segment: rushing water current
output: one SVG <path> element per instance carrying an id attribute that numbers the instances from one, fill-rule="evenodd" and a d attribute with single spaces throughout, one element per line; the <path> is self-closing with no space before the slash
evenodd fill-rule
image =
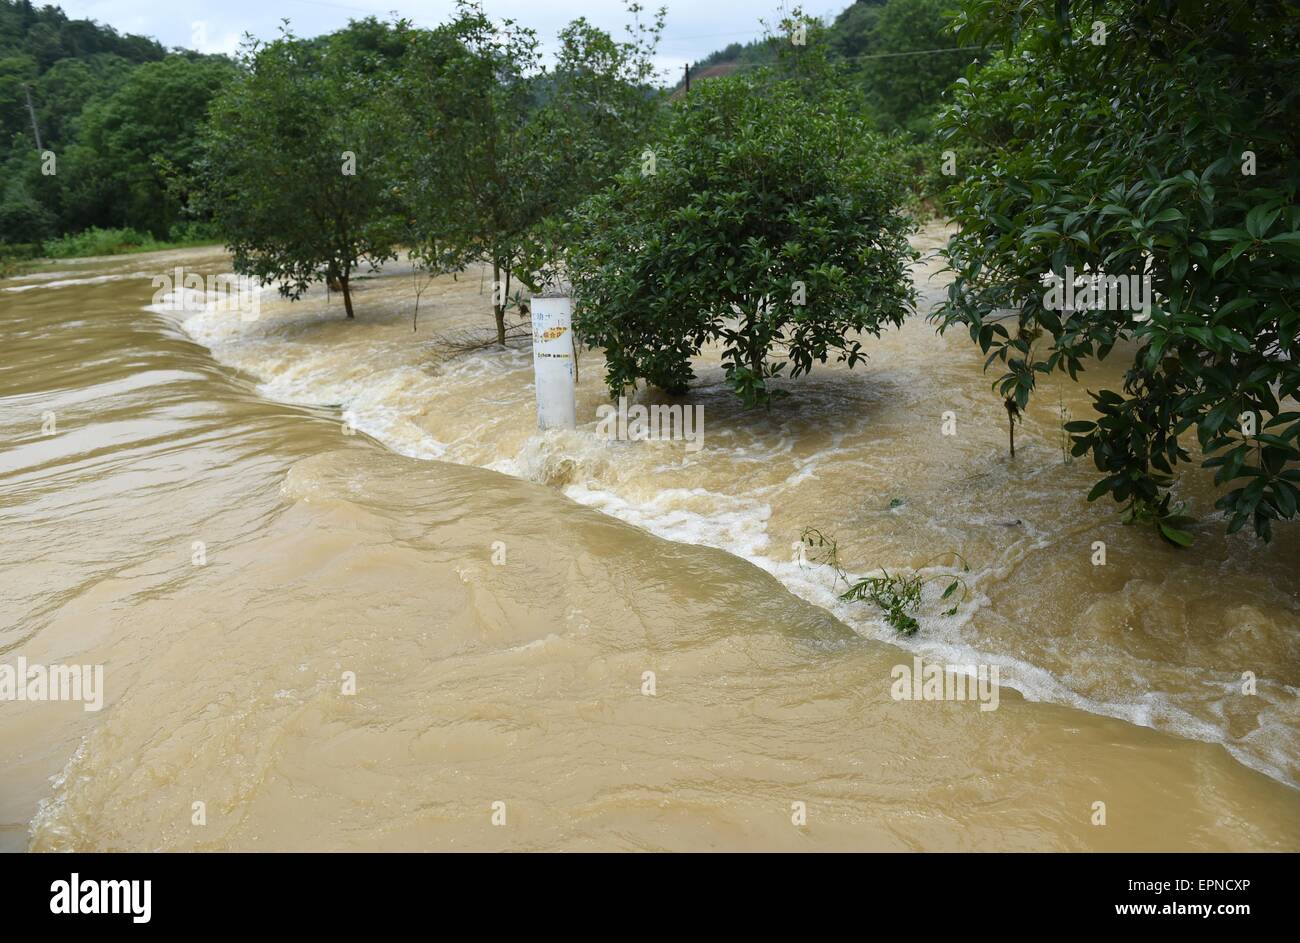
<path id="1" fill-rule="evenodd" d="M 1223 532 L 1208 475 L 1188 470 L 1176 490 L 1199 519 L 1194 547 L 1178 551 L 1084 497 L 1097 473 L 1062 453 L 1061 418 L 1089 416 L 1087 390 L 1117 385 L 1121 363 L 1094 365 L 1079 383 L 1045 382 L 1007 454 L 1006 417 L 966 335 L 937 336 L 922 317 L 865 344 L 866 364 L 819 366 L 769 410 L 746 411 L 724 387 L 717 351 L 704 352 L 688 401 L 703 406 L 703 444 L 609 441 L 597 433 L 597 407 L 606 401 L 599 354 L 581 355 L 577 431 L 536 433 L 530 353 L 523 347 L 455 351 L 456 341 L 490 328 L 489 289 L 478 270 L 436 280 L 422 294 L 414 331 L 415 282 L 403 264 L 357 282 L 355 322 L 322 287 L 295 304 L 263 292 L 259 317 L 154 304 L 153 275 L 227 270 L 218 250 L 83 261 L 0 283 L 0 664 L 103 665 L 103 708 L 50 700 L 0 700 L 0 849 L 1300 849 L 1300 527 L 1281 526 L 1272 545 Z M 843 570 L 931 575 L 914 637 L 900 637 L 871 602 L 843 602 L 832 569 L 791 549 L 807 527 L 832 538 Z M 895 666 L 996 666 L 1002 685 L 995 711 L 970 701 L 895 700 Z M 916 268 L 922 314 L 944 290 L 937 262 Z M 957 552 L 968 564 L 966 593 L 939 601 Z M 930 230 L 916 244 L 933 250 L 942 234 Z"/>

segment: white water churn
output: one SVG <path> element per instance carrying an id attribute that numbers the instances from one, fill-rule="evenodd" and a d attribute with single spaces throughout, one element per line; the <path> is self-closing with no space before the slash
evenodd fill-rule
<path id="1" fill-rule="evenodd" d="M 538 424 L 540 430 L 555 428 L 576 429 L 576 396 L 575 345 L 572 333 L 572 301 L 566 294 L 543 294 L 531 298 L 532 333 Z"/>

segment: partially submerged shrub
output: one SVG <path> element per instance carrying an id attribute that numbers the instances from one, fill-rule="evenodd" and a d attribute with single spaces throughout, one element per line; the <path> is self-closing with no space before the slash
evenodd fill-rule
<path id="1" fill-rule="evenodd" d="M 1223 494 L 1218 501 L 1230 533 L 1249 523 L 1267 541 L 1274 521 L 1296 517 L 1300 500 L 1300 317 L 1296 299 L 1300 255 L 1300 152 L 1293 118 L 1300 100 L 1294 65 L 1300 53 L 1300 9 L 1274 0 L 1235 5 L 1203 0 L 1175 4 L 1154 0 L 1099 4 L 965 0 L 960 32 L 977 42 L 1005 42 L 1005 58 L 959 82 L 943 124 L 951 138 L 987 144 L 980 163 L 960 170 L 965 180 L 953 190 L 954 218 L 961 228 L 946 250 L 954 278 L 937 317 L 943 328 L 960 325 L 993 363 L 1002 362 L 997 393 L 1024 410 L 1040 374 L 1061 370 L 1075 378 L 1090 360 L 1114 353 L 1130 361 L 1121 389 L 1093 393 L 1095 417 L 1068 422 L 1076 455 L 1090 454 L 1101 476 L 1088 500 L 1108 494 L 1125 505 L 1125 520 L 1154 523 L 1164 538 L 1185 545 L 1187 520 L 1168 500 L 1177 465 L 1192 459 L 1185 440 L 1193 429 Z M 1059 284 L 1084 276 L 1145 282 L 1145 305 L 1057 302 L 1044 287 L 1047 277 Z"/>
<path id="2" fill-rule="evenodd" d="M 216 226 L 232 254 L 235 271 L 279 286 L 280 294 L 295 301 L 321 278 L 341 291 L 347 318 L 355 317 L 350 281 L 363 262 L 379 265 L 396 257 L 401 208 L 384 169 L 393 143 L 373 104 L 389 62 L 378 63 L 351 43 L 347 32 L 335 33 L 323 41 L 298 39 L 285 28 L 280 38 L 265 44 L 249 39 L 242 51 L 242 75 L 214 100 L 205 140 L 204 184 Z"/>
<path id="3" fill-rule="evenodd" d="M 679 394 L 694 376 L 690 360 L 706 342 L 721 341 L 727 380 L 746 404 L 767 403 L 774 392 L 768 381 L 786 375 L 797 377 L 832 356 L 852 366 L 864 357 L 857 333 L 878 335 L 885 326 L 901 324 L 911 307 L 909 220 L 899 209 L 904 184 L 881 143 L 831 87 L 814 103 L 797 83 L 729 75 L 700 85 L 675 104 L 657 141 L 607 189 L 586 201 L 577 212 L 567 261 L 575 299 L 575 328 L 588 345 L 606 350 L 606 382 L 613 396 L 641 380 Z"/>
<path id="4" fill-rule="evenodd" d="M 879 607 L 887 624 L 901 634 L 914 635 L 921 626 L 913 614 L 920 610 L 925 584 L 937 580 L 944 580 L 946 584 L 939 598 L 941 602 L 947 602 L 960 592 L 956 600 L 941 614 L 952 617 L 970 592 L 963 576 L 948 574 L 925 576 L 920 572 L 892 574 L 882 566 L 878 575 L 871 575 L 855 580 L 851 579 L 840 563 L 835 539 L 814 528 L 806 528 L 801 535 L 804 556 L 811 562 L 829 567 L 835 575 L 835 582 L 843 581 L 848 588 L 839 598 L 848 601 L 871 601 Z M 962 555 L 954 551 L 938 555 L 931 562 L 950 557 L 961 566 L 962 572 L 969 572 L 969 566 Z M 896 499 L 889 504 L 891 508 L 902 502 Z"/>

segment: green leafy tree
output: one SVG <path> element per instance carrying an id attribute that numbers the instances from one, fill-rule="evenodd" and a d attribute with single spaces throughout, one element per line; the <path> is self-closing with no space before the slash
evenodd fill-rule
<path id="1" fill-rule="evenodd" d="M 159 43 L 141 36 L 121 35 L 111 28 L 86 20 L 71 20 L 55 5 L 35 6 L 27 0 L 0 0 L 0 161 L 4 158 L 14 133 L 32 134 L 23 85 L 28 85 L 41 123 L 42 144 L 68 144 L 61 127 L 76 116 L 92 94 L 102 95 L 113 90 L 111 82 L 96 89 L 84 88 L 84 98 L 68 100 L 61 86 L 66 75 L 52 75 L 49 87 L 43 81 L 47 74 L 65 72 L 69 63 L 82 61 L 102 78 L 108 80 L 101 62 L 107 59 L 132 65 L 165 58 L 166 52 Z"/>
<path id="2" fill-rule="evenodd" d="M 0 135 L 0 141 L 11 153 L 16 142 L 12 139 L 19 134 L 25 135 L 24 144 L 30 148 L 32 134 L 26 96 L 37 76 L 37 63 L 28 55 L 0 55 Z"/>
<path id="3" fill-rule="evenodd" d="M 507 315 L 515 283 L 536 289 L 538 271 L 554 261 L 560 229 L 550 223 L 608 180 L 641 138 L 655 114 L 650 59 L 662 25 L 662 11 L 653 25 L 633 28 L 632 38 L 618 42 L 580 18 L 561 33 L 556 70 L 548 75 L 542 67 L 536 33 L 510 20 L 495 25 L 477 4 L 461 1 L 454 20 L 431 31 L 411 31 L 405 65 L 398 88 L 395 138 L 405 141 L 401 169 L 417 252 L 436 268 L 457 269 L 477 261 L 491 266 L 494 280 L 493 307 L 498 343 L 505 344 Z"/>
<path id="4" fill-rule="evenodd" d="M 798 5 L 773 26 L 765 22 L 766 41 L 773 50 L 773 60 L 762 75 L 787 81 L 801 90 L 805 98 L 816 103 L 828 87 L 835 87 L 835 93 L 846 103 L 851 101 L 855 112 L 863 112 L 863 102 L 855 96 L 858 91 L 849 80 L 844 64 L 833 58 L 832 33 L 820 18 L 808 14 Z"/>
<path id="5" fill-rule="evenodd" d="M 417 252 L 436 268 L 459 269 L 477 260 L 493 266 L 493 307 L 499 343 L 504 344 L 511 276 L 527 275 L 528 234 L 546 214 L 549 197 L 539 186 L 543 178 L 534 162 L 544 162 L 548 155 L 534 152 L 532 116 L 536 109 L 535 87 L 530 79 L 541 67 L 536 34 L 510 20 L 499 28 L 477 6 L 461 1 L 455 19 L 431 31 L 412 31 L 399 90 L 402 128 L 395 136 L 407 143 L 400 177 L 405 181 Z"/>
<path id="6" fill-rule="evenodd" d="M 758 77 L 727 76 L 704 83 L 674 105 L 665 128 L 651 148 L 654 161 L 625 169 L 610 187 L 586 201 L 575 215 L 567 262 L 575 297 L 575 328 L 588 344 L 605 348 L 607 385 L 613 396 L 641 380 L 678 394 L 694 376 L 690 360 L 707 341 L 721 340 L 727 380 L 747 404 L 766 403 L 774 393 L 769 382 L 785 373 L 797 377 L 832 355 L 852 366 L 863 357 L 858 333 L 879 334 L 884 325 L 901 323 L 911 307 L 912 289 L 907 276 L 909 220 L 896 209 L 899 176 L 892 171 L 878 140 L 853 113 L 845 97 L 826 87 L 819 106 L 810 105 L 803 83 Z"/>
<path id="7" fill-rule="evenodd" d="M 56 63 L 34 83 L 32 90 L 43 140 L 48 147 L 75 141 L 78 120 L 86 106 L 94 100 L 108 98 L 122 86 L 136 66 L 127 60 L 112 54 L 98 54 L 87 58 L 65 59 Z M 199 106 L 205 105 L 211 94 L 197 95 Z M 233 74 L 233 68 L 227 68 L 227 74 Z"/>
<path id="8" fill-rule="evenodd" d="M 67 228 L 78 229 L 99 223 L 135 228 L 165 239 L 180 217 L 186 195 L 176 189 L 175 180 L 192 172 L 202 150 L 196 130 L 204 124 L 210 102 L 236 75 L 234 64 L 224 57 L 173 56 L 137 67 L 112 96 L 92 99 L 79 116 L 77 142 L 68 149 L 58 176 L 68 189 L 62 198 Z"/>
<path id="9" fill-rule="evenodd" d="M 0 0 L 0 171 L 0 242 L 10 244 L 44 239 L 66 229 L 120 224 L 123 216 L 105 195 L 128 193 L 124 179 L 98 180 L 108 165 L 71 160 L 84 112 L 113 95 L 139 64 L 163 59 L 167 52 L 157 43 L 140 36 L 122 36 L 112 29 L 87 20 L 70 20 L 56 5 L 35 6 L 26 0 Z M 41 150 L 51 150 L 58 156 L 58 174 L 40 174 Z M 158 150 L 166 150 L 191 129 L 166 129 L 157 142 Z M 166 212 L 165 201 L 142 204 L 149 212 Z M 200 106 L 211 96 L 194 95 Z M 34 147 L 38 134 L 42 148 Z"/>
<path id="10" fill-rule="evenodd" d="M 629 37 L 619 40 L 580 17 L 561 30 L 555 68 L 543 80 L 543 104 L 534 124 L 547 135 L 536 146 L 555 156 L 547 165 L 552 191 L 558 195 L 556 204 L 567 209 L 609 182 L 644 143 L 662 108 L 662 95 L 651 86 L 654 76 L 653 58 L 664 24 L 664 9 L 660 9 L 648 25 L 639 21 L 643 8 L 633 2 L 628 8 L 635 21 L 627 27 Z"/>
<path id="11" fill-rule="evenodd" d="M 831 27 L 830 42 L 835 53 L 840 56 L 850 58 L 871 52 L 872 37 L 871 35 L 886 0 L 856 0 L 836 17 Z"/>
<path id="12" fill-rule="evenodd" d="M 867 54 L 879 57 L 864 59 L 860 65 L 860 75 L 874 112 L 886 129 L 900 128 L 922 135 L 928 134 L 930 120 L 943 94 L 974 58 L 975 51 L 960 49 L 948 22 L 953 0 L 889 0 L 871 20 Z M 956 51 L 933 52 L 949 48 Z"/>
<path id="13" fill-rule="evenodd" d="M 942 328 L 961 326 L 1003 372 L 995 386 L 1019 410 L 1027 404 L 1039 375 L 1060 370 L 1075 378 L 1091 359 L 1120 355 L 1131 361 L 1120 390 L 1103 389 L 1093 395 L 1096 418 L 1069 423 L 1076 455 L 1090 454 L 1102 476 L 1088 499 L 1109 495 L 1125 505 L 1125 519 L 1153 521 L 1166 539 L 1185 545 L 1192 539 L 1168 494 L 1177 465 L 1192 459 L 1186 443 L 1192 430 L 1223 494 L 1218 502 L 1232 532 L 1249 523 L 1267 541 L 1274 521 L 1295 517 L 1300 493 L 1300 434 L 1297 290 L 1300 286 L 1300 141 L 1295 63 L 1300 56 L 1300 10 L 1288 3 L 1136 0 L 1093 4 L 966 0 L 958 26 L 975 42 L 1000 42 L 1008 51 L 1000 62 L 959 82 L 944 121 L 947 133 L 985 141 L 984 159 L 955 190 L 954 217 L 961 228 L 946 250 L 955 277 L 938 316 Z M 1064 280 L 1070 270 L 1151 279 L 1149 318 L 1109 303 L 1065 306 L 1055 303 L 1044 279 Z"/>
<path id="14" fill-rule="evenodd" d="M 363 259 L 378 265 L 396 256 L 395 244 L 400 234 L 400 208 L 387 172 L 391 142 L 371 105 L 386 93 L 388 72 L 349 41 L 323 42 L 300 40 L 286 30 L 280 39 L 264 44 L 253 41 L 244 49 L 244 73 L 213 105 L 203 158 L 204 200 L 233 255 L 236 270 L 267 282 L 279 279 L 281 294 L 295 300 L 315 281 L 324 278 L 339 285 L 347 317 L 354 318 L 351 277 Z"/>
<path id="15" fill-rule="evenodd" d="M 11 244 L 38 244 L 53 234 L 54 222 L 52 214 L 36 199 L 23 179 L 27 174 L 16 173 L 5 184 L 0 192 L 0 245 Z"/>

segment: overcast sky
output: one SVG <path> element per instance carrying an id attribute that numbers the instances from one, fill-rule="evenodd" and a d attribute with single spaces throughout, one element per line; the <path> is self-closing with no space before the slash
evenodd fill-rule
<path id="1" fill-rule="evenodd" d="M 427 28 L 444 21 L 454 6 L 453 0 L 60 0 L 55 0 L 70 18 L 90 18 L 126 33 L 138 33 L 155 38 L 166 47 L 180 46 L 206 52 L 235 52 L 243 32 L 265 39 L 276 35 L 280 19 L 289 19 L 296 34 L 309 37 L 343 27 L 349 19 L 373 15 L 386 20 L 394 13 Z M 781 9 L 795 4 L 776 0 L 667 0 L 641 0 L 647 7 L 667 6 L 668 15 L 657 65 L 675 81 L 685 65 L 733 42 L 746 42 L 764 34 L 759 20 L 778 21 Z M 620 0 L 484 0 L 485 11 L 495 19 L 512 18 L 536 30 L 546 49 L 552 48 L 560 27 L 582 15 L 598 26 L 620 36 L 628 18 Z M 803 0 L 804 11 L 831 19 L 852 0 Z"/>

